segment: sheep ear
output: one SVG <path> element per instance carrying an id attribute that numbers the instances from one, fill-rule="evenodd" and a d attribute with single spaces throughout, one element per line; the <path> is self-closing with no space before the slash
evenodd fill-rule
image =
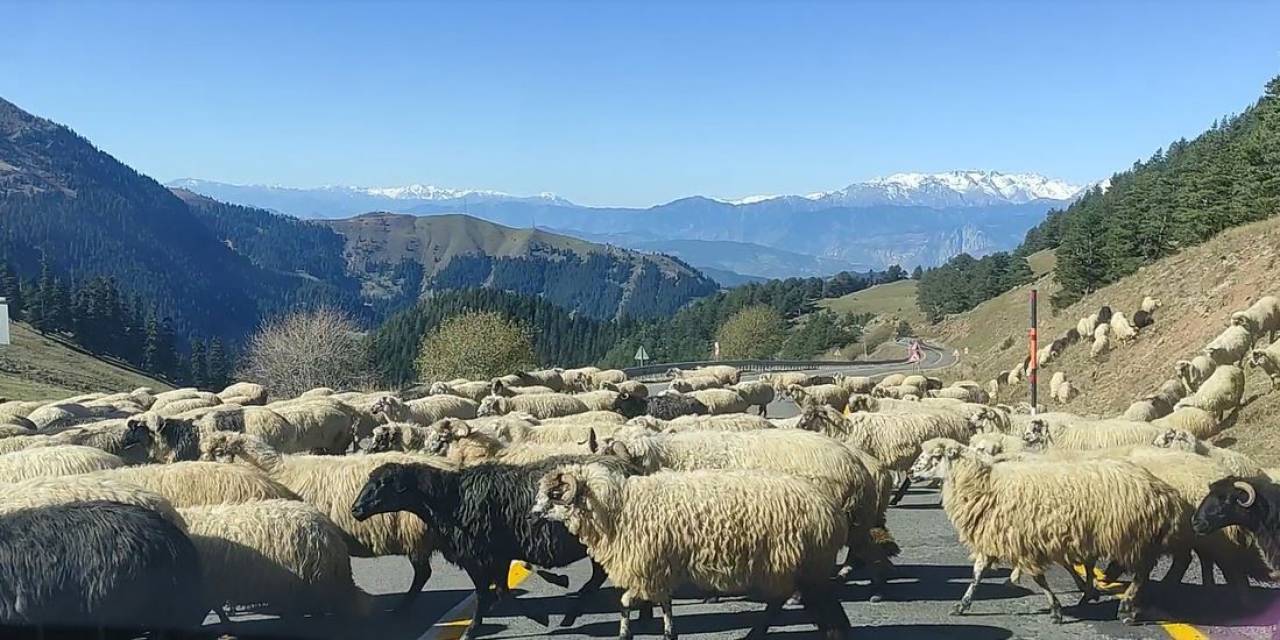
<path id="1" fill-rule="evenodd" d="M 599 445 L 596 432 L 594 428 L 590 428 L 586 444 L 589 451 L 594 454 L 599 451 Z"/>
<path id="2" fill-rule="evenodd" d="M 1233 487 L 1244 492 L 1245 496 L 1237 501 L 1242 508 L 1250 508 L 1256 501 L 1257 496 L 1256 491 L 1252 485 L 1243 481 L 1237 481 L 1233 483 Z"/>

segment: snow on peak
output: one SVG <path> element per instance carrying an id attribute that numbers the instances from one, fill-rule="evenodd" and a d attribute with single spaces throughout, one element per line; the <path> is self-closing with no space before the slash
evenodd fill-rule
<path id="1" fill-rule="evenodd" d="M 725 200 L 728 204 L 741 205 L 753 204 L 778 198 L 781 196 L 774 194 L 768 194 L 766 195 L 753 195 L 735 199 Z"/>
<path id="2" fill-rule="evenodd" d="M 500 199 L 517 199 L 524 200 L 533 199 L 564 203 L 564 199 L 551 192 L 542 192 L 534 196 L 518 196 L 503 192 L 492 190 L 462 189 L 453 189 L 415 183 L 403 186 L 370 188 L 350 187 L 351 190 L 369 195 L 401 200 L 405 199 L 424 200 L 449 200 L 467 198 Z"/>
<path id="3" fill-rule="evenodd" d="M 1070 200 L 1079 194 L 1083 187 L 1032 173 L 1003 173 L 991 171 L 952 171 L 941 173 L 898 173 L 851 185 L 844 189 L 830 194 L 825 198 L 846 206 L 862 206 L 884 204 L 893 204 L 927 206 L 980 206 L 996 204 L 1022 204 L 1038 200 Z"/>

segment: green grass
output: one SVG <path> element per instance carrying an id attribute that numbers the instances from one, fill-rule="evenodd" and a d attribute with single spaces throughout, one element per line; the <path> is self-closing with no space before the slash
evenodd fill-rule
<path id="1" fill-rule="evenodd" d="M 144 385 L 159 390 L 171 388 L 164 383 L 85 353 L 55 340 L 41 335 L 25 324 L 12 323 L 10 327 L 11 345 L 0 346 L 0 397 L 9 400 L 42 400 L 63 398 L 87 392 L 106 392 L 127 391 Z"/>
<path id="2" fill-rule="evenodd" d="M 917 281 L 911 280 L 904 280 L 888 284 L 875 286 L 868 289 L 844 296 L 820 301 L 818 306 L 841 314 L 851 312 L 860 314 L 869 313 L 878 316 L 894 316 L 907 321 L 913 328 L 924 323 L 925 319 L 916 302 Z"/>
<path id="3" fill-rule="evenodd" d="M 1027 257 L 1028 264 L 1037 277 L 1043 275 L 1052 271 L 1056 265 L 1056 255 L 1052 249 L 1046 249 L 1032 254 Z"/>

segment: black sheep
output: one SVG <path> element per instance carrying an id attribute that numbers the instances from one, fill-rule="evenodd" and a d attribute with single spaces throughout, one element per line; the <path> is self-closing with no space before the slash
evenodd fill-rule
<path id="1" fill-rule="evenodd" d="M 1109 324 L 1113 314 L 1111 307 L 1107 305 L 1103 305 L 1099 310 L 1097 318 L 1097 324 Z"/>
<path id="2" fill-rule="evenodd" d="M 1197 534 L 1204 535 L 1227 526 L 1236 525 L 1251 532 L 1255 538 L 1264 560 L 1272 571 L 1280 570 L 1280 509 L 1280 487 L 1264 480 L 1246 480 L 1233 477 L 1218 480 L 1210 485 L 1209 492 L 1199 505 L 1192 519 L 1193 528 Z"/>
<path id="3" fill-rule="evenodd" d="M 27 509 L 0 516 L 0 624 L 175 629 L 200 627 L 206 611 L 197 598 L 201 585 L 199 559 L 187 534 L 152 510 L 130 505 L 96 501 Z"/>
<path id="4" fill-rule="evenodd" d="M 200 432 L 191 420 L 160 416 L 155 414 L 144 414 L 128 419 L 129 433 L 122 442 L 127 449 L 140 445 L 149 447 L 151 451 L 151 459 L 160 462 L 192 461 L 200 458 Z M 146 432 L 141 431 L 138 427 L 144 427 Z"/>
<path id="5" fill-rule="evenodd" d="M 645 409 L 643 413 L 663 420 L 671 420 L 684 415 L 706 415 L 711 413 L 704 403 L 692 397 L 687 395 L 671 393 L 673 394 L 660 394 L 647 399 L 645 403 Z M 623 411 L 623 415 L 629 417 L 636 417 Z"/>
<path id="6" fill-rule="evenodd" d="M 1140 329 L 1151 325 L 1155 322 L 1152 313 L 1141 309 L 1134 313 L 1133 317 L 1132 326 L 1136 329 Z"/>
<path id="7" fill-rule="evenodd" d="M 508 594 L 507 575 L 511 561 L 523 560 L 545 568 L 564 567 L 587 556 L 585 547 L 561 523 L 531 518 L 538 480 L 561 464 L 595 461 L 622 464 L 614 458 L 594 456 L 561 456 L 531 465 L 482 464 L 456 471 L 445 471 L 421 465 L 388 464 L 375 469 L 352 507 L 352 515 L 359 521 L 381 513 L 408 511 L 419 516 L 432 531 L 438 549 L 446 560 L 464 569 L 474 583 L 478 600 L 475 614 L 462 637 L 470 638 L 497 599 Z M 602 568 L 593 562 L 593 574 L 578 595 L 597 590 L 606 578 Z M 564 625 L 572 622 L 577 610 L 567 615 Z"/>

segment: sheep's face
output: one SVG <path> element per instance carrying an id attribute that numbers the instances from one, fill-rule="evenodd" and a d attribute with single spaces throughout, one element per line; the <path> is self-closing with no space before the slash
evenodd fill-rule
<path id="1" fill-rule="evenodd" d="M 375 469 L 351 506 L 352 517 L 358 521 L 363 521 L 375 515 L 403 510 L 411 506 L 414 495 L 415 473 L 408 466 L 392 463 Z"/>
<path id="2" fill-rule="evenodd" d="M 1041 419 L 1032 419 L 1023 434 L 1023 443 L 1030 449 L 1039 449 L 1048 445 L 1052 441 L 1051 432 L 1048 423 Z"/>
<path id="3" fill-rule="evenodd" d="M 237 438 L 232 434 L 215 432 L 202 437 L 200 460 L 229 463 L 234 461 L 239 450 Z"/>
<path id="4" fill-rule="evenodd" d="M 479 417 L 502 415 L 509 412 L 510 405 L 509 400 L 500 396 L 488 396 L 482 400 L 477 411 Z"/>
<path id="5" fill-rule="evenodd" d="M 447 456 L 451 446 L 456 440 L 470 435 L 470 427 L 464 422 L 445 419 L 430 426 L 425 433 L 422 445 L 423 451 L 432 455 Z"/>
<path id="6" fill-rule="evenodd" d="M 382 425 L 375 428 L 372 433 L 371 438 L 371 442 L 368 450 L 371 452 L 386 452 L 399 450 L 403 441 L 399 426 Z"/>
<path id="7" fill-rule="evenodd" d="M 1204 535 L 1227 526 L 1239 525 L 1247 529 L 1258 530 L 1262 523 L 1262 515 L 1266 509 L 1265 504 L 1260 504 L 1256 488 L 1248 482 L 1233 478 L 1224 478 L 1211 484 L 1209 492 L 1199 505 L 1192 519 L 1193 528 L 1197 534 Z"/>
<path id="8" fill-rule="evenodd" d="M 871 396 L 864 394 L 855 394 L 850 396 L 847 406 L 850 412 L 873 412 L 876 404 Z"/>
<path id="9" fill-rule="evenodd" d="M 1256 325 L 1251 317 L 1247 314 L 1243 312 L 1234 312 L 1231 317 L 1231 325 L 1243 328 L 1254 333 Z"/>
<path id="10" fill-rule="evenodd" d="M 122 440 L 123 449 L 130 452 L 140 449 L 150 449 L 154 443 L 153 435 L 151 431 L 144 420 L 136 418 L 130 418 L 126 423 L 126 432 Z"/>
<path id="11" fill-rule="evenodd" d="M 430 385 L 428 389 L 428 395 L 446 395 L 451 393 L 451 389 L 448 384 L 441 382 L 435 382 Z"/>
<path id="12" fill-rule="evenodd" d="M 1171 428 L 1157 436 L 1153 442 L 1154 446 L 1190 452 L 1195 452 L 1197 447 L 1198 441 L 1194 435 L 1187 431 Z"/>
<path id="13" fill-rule="evenodd" d="M 829 425 L 836 424 L 838 420 L 843 420 L 843 416 L 832 407 L 816 403 L 803 403 L 800 418 L 796 425 L 799 429 L 818 432 L 826 432 Z"/>
<path id="14" fill-rule="evenodd" d="M 393 405 L 394 403 L 391 396 L 381 396 L 371 405 L 371 412 L 378 415 L 390 416 L 393 410 Z"/>
<path id="15" fill-rule="evenodd" d="M 968 422 L 971 434 L 976 434 L 998 430 L 992 412 L 993 410 L 983 408 L 968 418 Z"/>
<path id="16" fill-rule="evenodd" d="M 1266 360 L 1266 354 L 1264 350 L 1257 349 L 1250 351 L 1249 360 L 1250 364 L 1255 367 L 1261 367 Z"/>
<path id="17" fill-rule="evenodd" d="M 989 457 L 993 457 L 1004 452 L 1003 444 L 996 438 L 980 435 L 973 437 L 969 444 L 970 448 Z"/>
<path id="18" fill-rule="evenodd" d="M 923 444 L 921 453 L 913 464 L 909 472 L 911 479 L 925 480 L 945 479 L 949 471 L 950 462 L 958 457 L 965 446 L 953 440 L 939 438 L 928 441 Z"/>
<path id="19" fill-rule="evenodd" d="M 557 470 L 547 474 L 539 482 L 532 514 L 548 520 L 566 522 L 580 506 L 585 497 L 582 490 L 585 485 L 577 474 L 567 470 Z"/>

